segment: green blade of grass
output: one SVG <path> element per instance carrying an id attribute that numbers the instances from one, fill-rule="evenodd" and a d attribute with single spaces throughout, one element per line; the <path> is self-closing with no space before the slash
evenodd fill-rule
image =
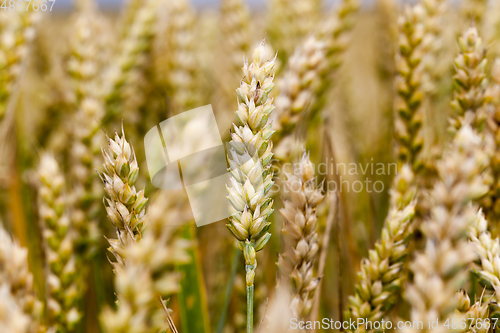
<path id="1" fill-rule="evenodd" d="M 222 333 L 225 325 L 227 314 L 229 307 L 231 296 L 232 291 L 236 274 L 237 273 L 237 269 L 240 263 L 241 251 L 235 245 L 229 281 L 226 288 L 225 295 L 225 299 L 224 304 L 220 318 L 217 326 L 216 333 Z"/>
<path id="2" fill-rule="evenodd" d="M 188 239 L 193 240 L 195 244 L 189 251 L 191 259 L 189 264 L 178 266 L 177 270 L 184 275 L 180 282 L 180 291 L 178 295 L 181 321 L 182 333 L 209 333 L 209 319 L 205 286 L 200 259 L 199 249 L 196 241 L 195 228 L 195 224 L 190 224 L 183 232 L 183 236 Z"/>

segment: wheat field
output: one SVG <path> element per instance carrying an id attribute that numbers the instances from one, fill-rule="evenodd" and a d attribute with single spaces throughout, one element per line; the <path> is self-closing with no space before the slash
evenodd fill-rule
<path id="1" fill-rule="evenodd" d="M 0 8 L 0 333 L 162 333 L 171 332 L 194 333 L 385 332 L 488 333 L 500 328 L 500 121 L 500 0 L 471 0 L 377 0 L 370 4 L 354 0 L 268 0 L 263 7 L 246 0 L 220 0 L 216 6 L 198 6 L 188 0 L 129 0 L 121 8 L 99 7 L 95 0 L 76 0 L 71 10 L 58 10 L 56 1 L 5 1 Z"/>

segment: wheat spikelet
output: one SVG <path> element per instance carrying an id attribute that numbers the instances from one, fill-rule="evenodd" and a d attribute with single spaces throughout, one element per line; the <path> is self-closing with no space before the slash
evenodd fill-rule
<path id="1" fill-rule="evenodd" d="M 70 224 L 70 220 L 66 211 L 67 201 L 64 193 L 65 181 L 59 169 L 57 162 L 53 156 L 47 153 L 42 156 L 38 170 L 39 182 L 39 213 L 41 220 L 41 227 L 44 240 L 48 292 L 47 309 L 51 326 L 62 332 L 72 332 L 80 321 L 81 317 L 78 308 L 78 302 L 81 296 L 77 282 L 76 259 L 74 252 L 75 231 Z"/>
<path id="2" fill-rule="evenodd" d="M 398 49 L 396 55 L 396 68 L 398 75 L 395 82 L 397 94 L 395 102 L 395 109 L 396 113 L 395 124 L 395 132 L 396 138 L 399 144 L 398 153 L 398 157 L 399 163 L 409 163 L 415 172 L 419 171 L 422 167 L 423 163 L 421 154 L 423 146 L 423 136 L 422 129 L 423 117 L 422 102 L 423 98 L 422 83 L 422 72 L 423 68 L 422 61 L 422 43 L 425 33 L 425 12 L 422 6 L 416 5 L 417 6 L 405 8 L 404 15 L 399 18 L 399 32 Z"/>
<path id="3" fill-rule="evenodd" d="M 33 277 L 28 268 L 27 250 L 12 240 L 6 231 L 0 225 L 0 328 L 2 332 L 27 333 L 43 332 L 44 328 L 39 323 L 42 305 L 36 298 L 33 287 Z"/>
<path id="4" fill-rule="evenodd" d="M 454 60 L 455 74 L 453 77 L 455 85 L 454 98 L 451 104 L 458 117 L 452 123 L 453 128 L 459 128 L 463 122 L 466 113 L 472 113 L 475 117 L 474 126 L 481 130 L 484 124 L 486 117 L 485 105 L 488 101 L 485 93 L 487 85 L 486 70 L 487 62 L 486 55 L 486 51 L 475 27 L 469 27 L 458 40 L 460 53 Z"/>
<path id="5" fill-rule="evenodd" d="M 455 295 L 457 302 L 457 311 L 463 314 L 466 318 L 467 328 L 464 332 L 471 333 L 487 333 L 489 330 L 489 325 L 486 324 L 487 320 L 489 321 L 489 316 L 490 312 L 488 303 L 484 303 L 480 300 L 475 303 L 471 306 L 470 303 L 470 299 L 465 290 L 462 290 Z"/>
<path id="6" fill-rule="evenodd" d="M 500 299 L 500 242 L 498 238 L 493 238 L 488 230 L 488 223 L 484 217 L 483 213 L 479 210 L 476 220 L 469 229 L 468 234 L 469 240 L 472 244 L 477 255 L 476 260 L 471 269 L 474 274 L 478 277 L 480 283 L 493 293 L 490 303 L 498 302 Z M 498 306 L 492 305 L 488 307 L 489 313 L 484 314 L 481 310 L 483 309 L 483 305 L 476 305 L 477 309 L 475 313 L 479 316 L 489 314 L 493 317 L 497 317 L 500 313 Z"/>
<path id="7" fill-rule="evenodd" d="M 477 254 L 478 259 L 475 265 L 473 265 L 472 270 L 479 278 L 482 284 L 495 291 L 496 300 L 500 300 L 500 296 L 496 291 L 500 292 L 500 243 L 498 238 L 493 239 L 493 238 L 487 228 L 488 227 L 488 223 L 484 217 L 483 213 L 479 210 L 475 221 L 469 229 L 468 234 L 470 242 L 472 243 Z"/>
<path id="8" fill-rule="evenodd" d="M 380 240 L 375 245 L 375 249 L 369 251 L 369 257 L 362 260 L 361 269 L 358 275 L 358 282 L 355 286 L 355 295 L 349 298 L 349 317 L 357 321 L 361 318 L 373 322 L 382 320 L 392 308 L 400 295 L 406 276 L 404 268 L 411 236 L 414 228 L 415 203 L 416 190 L 415 177 L 409 165 L 404 165 L 394 180 L 393 186 L 391 190 L 391 203 Z M 358 331 L 367 331 L 366 327 L 358 327 Z"/>
<path id="9" fill-rule="evenodd" d="M 433 206 L 428 213 L 420 228 L 426 239 L 425 249 L 417 253 L 411 263 L 410 268 L 414 274 L 413 281 L 407 286 L 406 297 L 411 307 L 411 320 L 424 322 L 423 331 L 429 331 L 428 322 L 438 319 L 440 325 L 437 329 L 441 332 L 447 330 L 442 326 L 449 317 L 460 316 L 452 311 L 458 306 L 454 294 L 462 285 L 465 278 L 466 268 L 475 258 L 473 246 L 466 241 L 467 231 L 474 222 L 476 218 L 477 207 L 470 204 L 470 200 L 475 200 L 486 192 L 488 187 L 484 184 L 485 172 L 488 165 L 491 142 L 480 137 L 469 125 L 465 123 L 455 137 L 452 145 L 443 158 L 437 165 L 439 180 L 429 194 Z"/>
<path id="10" fill-rule="evenodd" d="M 291 286 L 292 292 L 291 311 L 295 318 L 304 319 L 311 313 L 314 292 L 319 282 L 319 278 L 314 273 L 314 265 L 319 249 L 319 237 L 317 229 L 317 222 L 316 207 L 323 200 L 322 187 L 317 188 L 314 173 L 314 168 L 308 155 L 304 152 L 302 159 L 292 174 L 287 174 L 285 185 L 290 193 L 292 201 L 284 201 L 284 208 L 280 210 L 285 220 L 282 232 L 285 240 L 285 249 L 278 261 L 278 266 L 282 274 L 282 282 Z"/>

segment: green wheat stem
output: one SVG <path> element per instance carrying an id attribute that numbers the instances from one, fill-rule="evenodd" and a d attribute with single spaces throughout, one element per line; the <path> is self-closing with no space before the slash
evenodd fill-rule
<path id="1" fill-rule="evenodd" d="M 250 285 L 252 286 L 247 286 L 247 333 L 252 333 L 253 331 L 253 311 L 254 291 L 254 285 Z M 253 265 L 247 265 L 247 269 L 248 267 Z"/>

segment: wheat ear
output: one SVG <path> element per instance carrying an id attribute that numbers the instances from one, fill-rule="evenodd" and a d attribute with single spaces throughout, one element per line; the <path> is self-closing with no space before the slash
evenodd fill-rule
<path id="1" fill-rule="evenodd" d="M 292 294 L 290 307 L 294 317 L 302 320 L 310 314 L 313 304 L 313 296 L 320 279 L 314 274 L 314 266 L 319 248 L 319 237 L 317 229 L 317 221 L 316 208 L 324 197 L 321 186 L 317 188 L 313 166 L 308 155 L 304 152 L 302 159 L 292 174 L 287 174 L 285 185 L 291 197 L 291 201 L 284 201 L 284 208 L 280 210 L 284 218 L 284 224 L 282 232 L 285 240 L 285 248 L 283 254 L 279 256 L 278 265 L 282 275 L 281 282 L 291 286 Z"/>
<path id="2" fill-rule="evenodd" d="M 238 246 L 243 252 L 246 264 L 247 306 L 247 332 L 251 332 L 253 328 L 253 295 L 255 271 L 257 265 L 256 252 L 261 251 L 272 235 L 268 232 L 271 223 L 268 220 L 273 211 L 273 202 L 268 193 L 273 184 L 271 171 L 272 143 L 270 139 L 273 133 L 268 118 L 274 108 L 273 101 L 268 96 L 274 85 L 273 78 L 274 59 L 266 58 L 264 41 L 254 52 L 252 64 L 245 61 L 243 68 L 244 76 L 237 91 L 238 101 L 238 109 L 235 113 L 239 123 L 232 125 L 230 146 L 228 156 L 230 166 L 231 182 L 228 199 L 236 211 L 229 219 L 228 228 L 238 241 Z"/>
<path id="3" fill-rule="evenodd" d="M 331 74 L 342 62 L 341 58 L 347 45 L 348 33 L 353 25 L 353 17 L 360 5 L 357 0 L 344 0 L 332 15 L 328 17 L 321 25 L 319 30 L 312 33 L 299 44 L 291 57 L 286 71 L 279 83 L 279 94 L 276 101 L 276 111 L 273 117 L 277 120 L 277 134 L 273 140 L 277 147 L 276 152 L 278 158 L 284 158 L 289 155 L 291 147 L 290 136 L 301 119 L 305 119 L 306 115 L 311 118 L 320 110 L 324 102 L 324 96 L 330 85 Z M 311 111 L 310 115 L 306 111 Z"/>
<path id="4" fill-rule="evenodd" d="M 225 58 L 229 60 L 229 64 L 225 65 L 226 70 L 228 70 L 231 81 L 239 80 L 241 71 L 241 60 L 245 54 L 249 51 L 251 45 L 250 24 L 250 12 L 244 0 L 222 0 L 220 9 L 221 15 L 221 35 L 222 33 L 225 52 Z M 232 86 L 226 90 L 234 91 L 234 86 Z"/>
<path id="5" fill-rule="evenodd" d="M 272 0 L 270 3 L 268 25 L 267 29 L 271 42 L 276 48 L 280 50 L 280 59 L 286 60 L 313 30 L 316 23 L 320 16 L 321 2 L 317 0 Z"/>
<path id="6" fill-rule="evenodd" d="M 122 104 L 125 97 L 125 93 L 124 88 L 128 85 L 134 86 L 135 74 L 134 69 L 143 67 L 147 59 L 145 56 L 150 50 L 152 45 L 151 40 L 155 34 L 154 26 L 156 21 L 159 5 L 159 0 L 146 0 L 141 7 L 135 14 L 130 26 L 126 31 L 125 36 L 120 43 L 119 51 L 116 55 L 113 63 L 105 75 L 103 87 L 106 105 L 106 120 L 112 119 L 114 115 L 120 112 L 119 108 Z"/>
<path id="7" fill-rule="evenodd" d="M 39 186 L 38 202 L 41 227 L 44 243 L 48 292 L 47 309 L 51 326 L 62 332 L 73 332 L 80 321 L 81 315 L 78 309 L 78 305 L 81 295 L 77 281 L 76 261 L 74 241 L 77 235 L 67 213 L 67 198 L 64 193 L 65 187 L 65 180 L 54 157 L 46 152 L 41 158 L 38 170 Z"/>
<path id="8" fill-rule="evenodd" d="M 102 324 L 111 332 L 148 332 L 157 331 L 165 328 L 163 297 L 177 292 L 179 276 L 173 272 L 176 265 L 188 262 L 190 258 L 185 250 L 190 246 L 189 242 L 174 236 L 175 228 L 169 228 L 164 224 L 164 214 L 152 214 L 152 218 L 148 220 L 146 206 L 148 199 L 144 197 L 144 190 L 138 191 L 134 187 L 139 171 L 133 147 L 128 143 L 122 129 L 122 137 L 115 133 L 115 140 L 108 138 L 108 151 L 103 149 L 104 163 L 104 172 L 99 173 L 104 184 L 104 188 L 109 198 L 105 198 L 105 205 L 108 217 L 115 226 L 118 239 L 109 239 L 110 251 L 117 260 L 113 265 L 116 274 L 115 285 L 118 296 L 118 310 L 106 309 L 101 317 Z M 167 317 L 170 329 L 175 329 L 167 310 Z M 148 221 L 147 232 L 143 232 Z M 162 305 L 158 305 L 158 299 Z"/>
<path id="9" fill-rule="evenodd" d="M 297 125 L 311 103 L 321 83 L 320 77 L 320 72 L 325 65 L 326 59 L 326 47 L 325 43 L 314 36 L 309 36 L 296 50 L 289 60 L 287 69 L 278 84 L 280 92 L 276 100 L 276 113 L 275 117 L 279 126 L 277 135 L 273 140 L 276 144 L 280 143 L 282 139 L 289 135 Z M 278 157 L 287 156 L 287 151 L 282 154 L 278 154 Z"/>
<path id="10" fill-rule="evenodd" d="M 440 329 L 444 330 L 443 325 L 449 317 L 458 316 L 452 312 L 457 306 L 455 292 L 462 287 L 467 270 L 467 266 L 476 258 L 472 245 L 466 239 L 468 229 L 475 222 L 477 209 L 471 202 L 487 192 L 487 187 L 484 183 L 485 171 L 488 167 L 491 142 L 483 140 L 468 124 L 464 124 L 456 135 L 450 148 L 436 166 L 439 179 L 429 194 L 433 206 L 422 223 L 420 229 L 426 238 L 425 250 L 416 253 L 409 267 L 414 274 L 412 282 L 407 285 L 406 292 L 406 298 L 411 306 L 411 320 L 420 321 L 424 323 L 422 331 L 429 331 L 428 322 L 438 319 Z"/>
<path id="11" fill-rule="evenodd" d="M 180 0 L 169 3 L 168 20 L 168 27 L 166 33 L 167 42 L 168 64 L 167 78 L 169 88 L 171 91 L 171 106 L 175 114 L 191 109 L 199 104 L 200 96 L 198 74 L 199 66 L 196 53 L 195 16 L 194 11 L 190 4 L 189 0 Z"/>
<path id="12" fill-rule="evenodd" d="M 422 59 L 422 43 L 425 33 L 425 12 L 422 6 L 417 5 L 413 7 L 406 7 L 404 13 L 398 20 L 399 30 L 398 49 L 396 55 L 396 65 L 397 75 L 395 83 L 397 94 L 395 102 L 395 110 L 396 114 L 395 123 L 395 132 L 396 138 L 399 144 L 398 155 L 399 164 L 409 163 L 415 172 L 419 171 L 423 165 L 421 154 L 424 142 L 422 129 L 423 117 L 422 102 L 423 98 L 422 83 L 423 68 Z"/>
<path id="13" fill-rule="evenodd" d="M 472 270 L 479 278 L 481 283 L 489 288 L 493 289 L 495 292 L 497 300 L 500 300 L 500 287 L 500 242 L 498 238 L 493 238 L 488 230 L 488 223 L 481 211 L 477 212 L 477 218 L 468 231 L 469 240 L 473 244 L 477 257 L 476 264 L 472 266 Z"/>
<path id="14" fill-rule="evenodd" d="M 486 57 L 486 50 L 476 28 L 470 26 L 458 40 L 458 44 L 460 52 L 454 61 L 455 71 L 453 78 L 455 85 L 454 97 L 451 104 L 458 117 L 452 123 L 453 128 L 459 128 L 463 122 L 466 113 L 472 113 L 475 117 L 474 126 L 481 130 L 486 119 L 485 103 L 487 102 L 486 88 L 488 83 L 486 73 L 487 60 Z"/>
<path id="15" fill-rule="evenodd" d="M 381 238 L 375 245 L 375 249 L 369 251 L 369 257 L 362 260 L 361 269 L 358 275 L 358 282 L 355 286 L 355 295 L 349 298 L 349 317 L 355 320 L 362 319 L 373 322 L 382 320 L 394 306 L 405 281 L 404 267 L 407 256 L 410 241 L 414 226 L 416 188 L 415 183 L 415 176 L 409 165 L 404 164 L 394 180 L 393 186 L 390 192 L 391 196 L 391 202 L 388 215 L 382 230 Z M 369 331 L 364 327 L 357 327 L 361 331 Z"/>
<path id="16" fill-rule="evenodd" d="M 448 0 L 422 0 L 420 3 L 425 12 L 425 37 L 422 43 L 422 57 L 424 77 L 423 78 L 425 92 L 431 94 L 435 91 L 436 85 L 443 75 L 444 74 L 443 69 L 447 71 L 449 70 L 449 62 L 445 60 L 442 65 L 440 62 L 443 45 L 443 30 L 445 30 L 445 16 L 448 9 Z"/>
<path id="17" fill-rule="evenodd" d="M 481 205 L 489 222 L 499 221 L 500 217 L 500 196 L 498 195 L 500 192 L 500 59 L 497 59 L 494 63 L 492 71 L 493 84 L 490 85 L 487 94 L 492 101 L 491 110 L 488 115 L 487 122 L 487 127 L 491 132 L 495 141 L 495 149 L 490 163 L 493 179 L 488 194 L 481 200 Z M 498 234 L 498 224 L 490 224 L 491 231 L 495 234 Z"/>
<path id="18" fill-rule="evenodd" d="M 72 78 L 75 101 L 74 105 L 75 111 L 72 126 L 72 140 L 70 152 L 72 165 L 71 172 L 72 183 L 71 192 L 72 207 L 71 216 L 72 223 L 79 235 L 78 239 L 80 256 L 88 254 L 90 248 L 94 246 L 100 237 L 100 233 L 95 218 L 97 210 L 93 199 L 102 195 L 102 190 L 96 186 L 94 170 L 97 165 L 95 157 L 99 150 L 99 136 L 95 135 L 99 129 L 99 123 L 104 115 L 101 92 L 100 71 L 102 65 L 97 57 L 102 49 L 100 44 L 102 37 L 101 23 L 102 19 L 96 10 L 89 9 L 78 12 L 74 25 L 74 29 L 71 40 L 71 50 L 72 56 L 67 65 L 67 69 Z"/>
<path id="19" fill-rule="evenodd" d="M 320 72 L 321 84 L 319 88 L 313 105 L 311 106 L 313 115 L 311 117 L 322 108 L 325 102 L 325 96 L 332 83 L 331 77 L 337 68 L 341 66 L 345 52 L 350 40 L 350 34 L 356 21 L 356 15 L 360 7 L 360 0 L 343 0 L 325 19 L 319 27 L 319 31 L 317 31 L 317 38 L 325 43 L 326 63 Z"/>
<path id="20" fill-rule="evenodd" d="M 134 185 L 138 177 L 139 170 L 135 154 L 131 145 L 128 143 L 122 129 L 122 134 L 121 138 L 116 132 L 114 140 L 108 137 L 108 150 L 101 149 L 104 157 L 104 172 L 99 172 L 99 175 L 104 184 L 104 189 L 109 198 L 104 198 L 104 203 L 108 217 L 116 228 L 117 235 L 118 239 L 108 239 L 111 246 L 109 250 L 116 258 L 118 262 L 113 265 L 115 269 L 120 265 L 124 265 L 124 259 L 122 253 L 127 245 L 140 239 L 147 222 L 147 217 L 145 209 L 148 200 L 144 195 L 144 190 L 137 191 Z"/>
<path id="21" fill-rule="evenodd" d="M 5 114 L 9 100 L 16 87 L 18 79 L 21 76 L 23 60 L 26 59 L 29 42 L 33 39 L 35 34 L 34 25 L 38 17 L 38 13 L 13 10 L 0 13 L 0 32 L 2 35 L 2 40 L 0 44 L 0 122 Z"/>
<path id="22" fill-rule="evenodd" d="M 0 329 L 2 332 L 23 333 L 43 332 L 44 328 L 39 323 L 42 307 L 41 303 L 36 298 L 33 286 L 33 276 L 29 270 L 28 265 L 28 250 L 22 247 L 16 242 L 12 240 L 10 236 L 0 224 Z"/>

